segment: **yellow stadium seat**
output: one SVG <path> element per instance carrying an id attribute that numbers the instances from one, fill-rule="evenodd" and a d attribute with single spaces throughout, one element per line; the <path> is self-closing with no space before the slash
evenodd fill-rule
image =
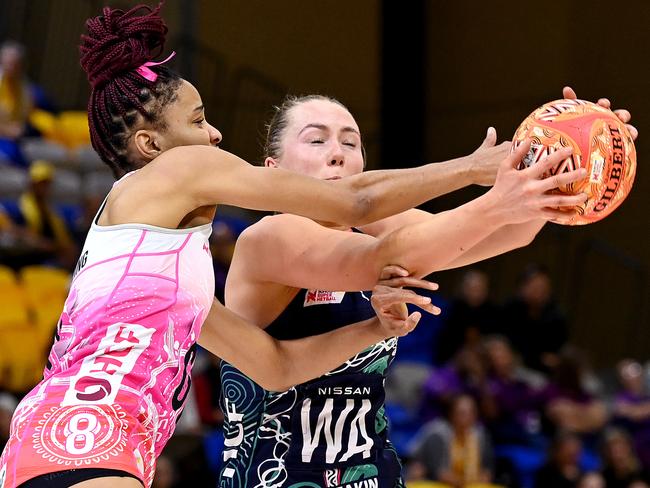
<path id="1" fill-rule="evenodd" d="M 75 148 L 79 146 L 90 144 L 90 136 L 87 115 L 87 113 L 82 111 L 66 111 L 59 114 L 57 129 L 58 129 L 58 142 L 70 148 Z"/>
<path id="2" fill-rule="evenodd" d="M 10 268 L 4 265 L 0 265 L 0 290 L 6 285 L 17 286 L 17 278 L 15 272 Z"/>
<path id="3" fill-rule="evenodd" d="M 15 393 L 23 393 L 29 390 L 41 379 L 46 362 L 45 350 L 38 342 L 36 330 L 32 327 L 13 327 L 0 329 L 0 382 L 1 386 Z"/>
<path id="4" fill-rule="evenodd" d="M 59 320 L 63 308 L 63 304 L 58 302 L 53 302 L 48 304 L 43 304 L 32 311 L 34 318 L 33 323 L 38 335 L 38 339 L 44 348 L 49 349 L 52 344 L 55 329 Z"/>
<path id="5" fill-rule="evenodd" d="M 0 287 L 0 329 L 8 327 L 18 327 L 30 325 L 30 318 L 24 291 L 18 286 L 7 286 L 6 284 Z"/>
<path id="6" fill-rule="evenodd" d="M 67 294 L 70 280 L 70 275 L 66 272 L 59 269 L 41 266 L 30 266 L 22 268 L 20 273 L 20 277 L 28 299 L 33 307 L 37 307 L 46 302 L 48 303 L 52 301 L 63 303 Z"/>
<path id="7" fill-rule="evenodd" d="M 61 112 L 58 116 L 48 112 L 40 110 L 34 110 L 30 115 L 30 123 L 42 134 L 45 139 L 62 145 L 72 149 L 81 146 L 90 144 L 90 139 L 89 128 L 87 118 L 87 113 L 83 111 L 67 111 Z"/>
<path id="8" fill-rule="evenodd" d="M 30 124 L 34 127 L 46 138 L 52 140 L 56 139 L 58 119 L 55 115 L 49 112 L 38 109 L 35 109 L 30 113 L 29 118 Z"/>

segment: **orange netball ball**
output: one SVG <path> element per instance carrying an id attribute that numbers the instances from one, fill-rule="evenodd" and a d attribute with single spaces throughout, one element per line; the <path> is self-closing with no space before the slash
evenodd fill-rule
<path id="1" fill-rule="evenodd" d="M 519 169 L 535 164 L 544 156 L 565 147 L 573 147 L 573 154 L 550 171 L 551 175 L 569 171 L 582 167 L 587 169 L 588 176 L 583 180 L 555 189 L 553 193 L 572 194 L 583 192 L 589 195 L 586 203 L 576 207 L 576 212 L 570 212 L 557 222 L 566 225 L 583 225 L 598 221 L 610 214 L 622 203 L 632 188 L 636 170 L 636 152 L 632 137 L 626 127 L 613 112 L 596 104 L 584 100 L 562 99 L 545 104 L 528 116 L 518 128 L 513 139 L 513 150 L 527 138 L 531 139 L 531 149 L 520 165 Z"/>

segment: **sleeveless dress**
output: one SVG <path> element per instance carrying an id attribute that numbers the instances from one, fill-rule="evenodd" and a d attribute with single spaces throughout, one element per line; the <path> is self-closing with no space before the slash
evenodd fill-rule
<path id="1" fill-rule="evenodd" d="M 221 372 L 225 443 L 219 486 L 223 488 L 253 488 L 272 487 L 295 488 L 392 488 L 402 486 L 400 462 L 387 437 L 387 420 L 384 413 L 384 382 L 386 372 L 396 353 L 397 339 L 391 338 L 375 344 L 323 376 L 283 392 L 272 392 L 264 390 L 230 364 L 223 362 Z M 292 339 L 319 334 L 375 316 L 369 300 L 370 292 L 334 292 L 302 289 L 266 332 L 278 339 Z"/>
<path id="2" fill-rule="evenodd" d="M 133 474 L 148 488 L 152 483 L 156 459 L 171 436 L 189 390 L 190 376 L 201 326 L 212 304 L 214 293 L 214 279 L 208 241 L 211 231 L 211 224 L 188 229 L 169 229 L 141 224 L 98 226 L 96 217 L 86 239 L 57 328 L 43 380 L 21 401 L 12 418 L 10 438 L 0 459 L 0 488 L 14 487 L 41 474 L 92 467 L 121 470 Z"/>

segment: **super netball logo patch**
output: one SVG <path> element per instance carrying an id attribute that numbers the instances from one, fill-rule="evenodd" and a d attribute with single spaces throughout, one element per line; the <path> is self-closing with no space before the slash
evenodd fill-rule
<path id="1" fill-rule="evenodd" d="M 314 290 L 308 290 L 306 294 L 304 303 L 304 307 L 315 305 L 328 304 L 338 304 L 342 302 L 345 296 L 345 292 L 337 292 Z"/>

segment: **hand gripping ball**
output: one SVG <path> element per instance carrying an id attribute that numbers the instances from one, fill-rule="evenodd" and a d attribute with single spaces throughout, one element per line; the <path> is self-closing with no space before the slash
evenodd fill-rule
<path id="1" fill-rule="evenodd" d="M 531 148 L 518 168 L 528 167 L 554 151 L 567 147 L 573 147 L 573 154 L 550 171 L 552 175 L 583 167 L 587 169 L 588 175 L 585 179 L 557 188 L 553 192 L 565 194 L 586 193 L 588 200 L 557 222 L 566 225 L 583 225 L 598 221 L 612 213 L 624 200 L 632 188 L 636 170 L 636 152 L 632 137 L 623 122 L 610 110 L 588 101 L 568 99 L 562 99 L 547 103 L 534 111 L 520 125 L 513 138 L 513 150 L 527 138 L 531 138 Z"/>

